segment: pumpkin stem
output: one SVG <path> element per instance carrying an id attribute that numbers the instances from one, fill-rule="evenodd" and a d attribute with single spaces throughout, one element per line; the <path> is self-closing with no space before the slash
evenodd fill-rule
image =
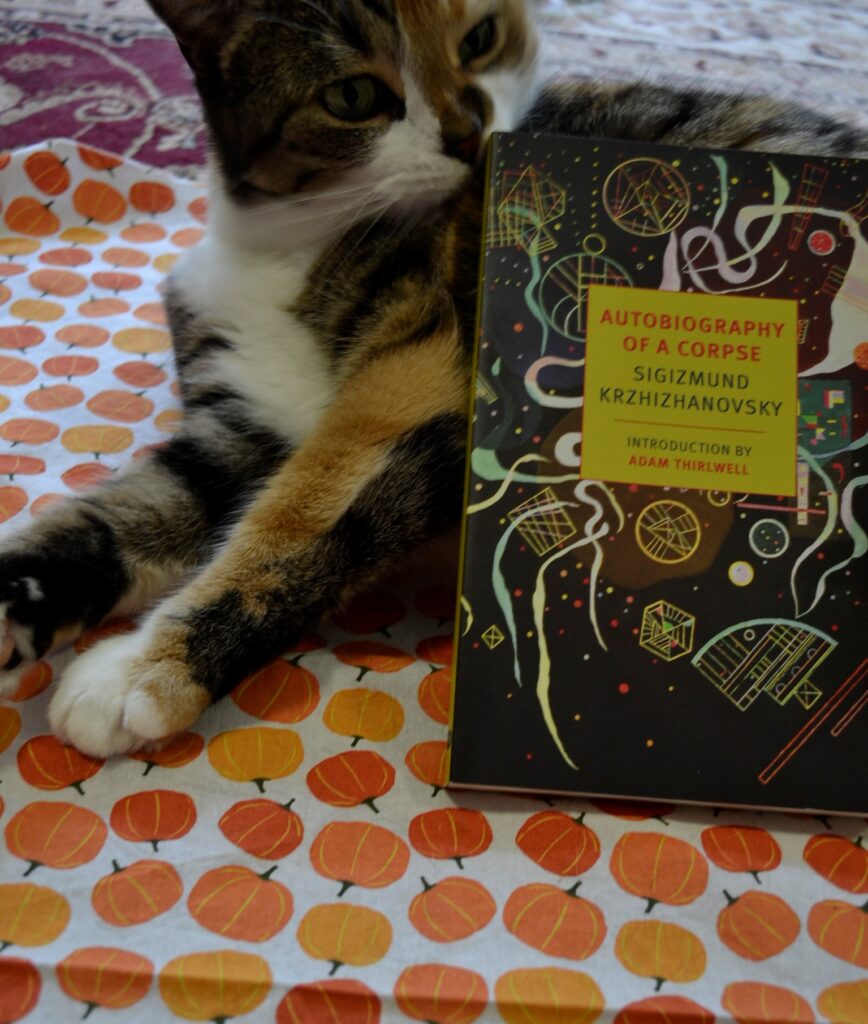
<path id="1" fill-rule="evenodd" d="M 293 804 L 296 802 L 296 798 L 291 798 L 287 804 L 282 805 L 284 809 L 288 811 L 292 809 Z"/>
<path id="2" fill-rule="evenodd" d="M 78 780 L 71 783 L 69 787 L 75 789 L 78 794 L 82 796 L 86 795 L 82 787 L 82 781 Z"/>
<path id="3" fill-rule="evenodd" d="M 457 856 L 452 858 L 457 863 L 459 870 L 464 870 L 464 866 L 462 862 L 462 856 Z"/>
<path id="4" fill-rule="evenodd" d="M 655 987 L 654 991 L 658 993 L 661 989 L 665 979 L 661 977 L 658 977 L 654 979 L 655 981 Z"/>
<path id="5" fill-rule="evenodd" d="M 832 827 L 827 817 L 823 815 L 816 815 L 816 820 L 818 820 L 828 831 L 832 831 Z"/>
<path id="6" fill-rule="evenodd" d="M 582 883 L 579 879 L 570 889 L 566 891 L 567 895 L 578 898 L 578 890 Z"/>
<path id="7" fill-rule="evenodd" d="M 655 899 L 650 897 L 646 897 L 648 905 L 645 910 L 645 914 L 649 914 L 657 904 L 659 901 Z"/>
<path id="8" fill-rule="evenodd" d="M 582 825 L 584 821 L 587 811 L 583 811 L 574 819 L 577 824 Z"/>
<path id="9" fill-rule="evenodd" d="M 364 677 L 370 670 L 368 667 L 362 666 L 358 675 L 355 680 L 358 682 L 362 681 Z"/>
<path id="10" fill-rule="evenodd" d="M 265 778 L 257 778 L 252 780 L 256 785 L 259 789 L 260 793 L 265 794 Z"/>
<path id="11" fill-rule="evenodd" d="M 24 873 L 23 877 L 27 877 L 36 869 L 41 866 L 40 862 L 35 860 L 31 860 L 27 869 Z"/>
<path id="12" fill-rule="evenodd" d="M 655 816 L 655 820 L 657 820 L 663 824 L 664 826 L 669 827 L 669 823 L 664 817 L 660 816 Z"/>
<path id="13" fill-rule="evenodd" d="M 293 658 L 287 659 L 287 663 L 295 667 L 298 667 L 302 658 L 304 655 L 300 653 Z"/>
<path id="14" fill-rule="evenodd" d="M 863 836 L 861 835 L 854 840 L 854 845 L 860 848 L 864 847 L 863 846 Z"/>
<path id="15" fill-rule="evenodd" d="M 342 886 L 338 894 L 338 898 L 342 897 L 349 889 L 353 887 L 354 883 L 350 881 L 343 881 Z"/>
<path id="16" fill-rule="evenodd" d="M 736 903 L 738 898 L 733 897 L 725 890 L 723 890 L 723 894 L 727 900 L 728 906 L 731 906 Z"/>
<path id="17" fill-rule="evenodd" d="M 866 901 L 861 907 L 862 912 L 868 914 L 868 901 Z"/>
<path id="18" fill-rule="evenodd" d="M 363 737 L 359 735 L 354 736 L 351 744 L 351 748 L 355 748 L 362 739 Z"/>
<path id="19" fill-rule="evenodd" d="M 81 1019 L 84 1020 L 88 1018 L 92 1011 L 96 1008 L 97 1004 L 89 1001 L 86 1005 L 86 1009 Z"/>
<path id="20" fill-rule="evenodd" d="M 421 879 L 425 892 L 430 891 L 434 886 L 427 882 L 427 881 L 423 875 Z"/>
<path id="21" fill-rule="evenodd" d="M 749 872 L 755 879 L 757 883 L 761 885 L 762 881 L 760 877 L 759 871 L 753 870 Z"/>
<path id="22" fill-rule="evenodd" d="M 12 943 L 4 940 L 0 945 L 0 953 L 4 952 Z"/>
<path id="23" fill-rule="evenodd" d="M 148 775 L 152 769 L 156 766 L 156 762 L 148 761 L 146 763 L 146 767 L 143 773 L 142 772 L 143 777 Z"/>
<path id="24" fill-rule="evenodd" d="M 329 973 L 329 977 L 333 977 L 341 966 L 342 966 L 342 962 L 338 960 L 331 960 L 332 968 Z"/>
<path id="25" fill-rule="evenodd" d="M 158 852 L 158 845 L 160 840 L 156 839 L 149 840 L 153 846 L 154 852 Z"/>
<path id="26" fill-rule="evenodd" d="M 259 875 L 260 878 L 265 881 L 269 881 L 271 877 L 277 869 L 279 865 L 275 865 L 265 872 Z"/>
<path id="27" fill-rule="evenodd" d="M 429 668 L 431 673 L 437 672 L 439 670 L 437 666 L 429 662 Z"/>
<path id="28" fill-rule="evenodd" d="M 380 814 L 379 808 L 375 805 L 375 798 L 371 797 L 363 801 L 363 803 L 370 807 L 375 813 Z"/>
<path id="29" fill-rule="evenodd" d="M 113 873 L 119 873 L 124 870 L 114 858 L 112 861 Z"/>
<path id="30" fill-rule="evenodd" d="M 432 794 L 432 799 L 437 797 L 440 792 L 442 791 L 443 787 L 432 783 L 432 787 L 433 791 Z"/>

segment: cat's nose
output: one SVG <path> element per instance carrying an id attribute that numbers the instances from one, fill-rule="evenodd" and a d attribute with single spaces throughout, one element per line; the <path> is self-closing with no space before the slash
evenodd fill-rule
<path id="1" fill-rule="evenodd" d="M 478 156 L 482 138 L 481 123 L 474 119 L 475 123 L 471 131 L 462 134 L 450 133 L 444 133 L 444 151 L 448 155 L 469 164 L 474 164 Z"/>

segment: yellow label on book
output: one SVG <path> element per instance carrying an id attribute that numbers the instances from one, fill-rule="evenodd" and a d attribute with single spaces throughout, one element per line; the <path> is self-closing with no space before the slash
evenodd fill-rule
<path id="1" fill-rule="evenodd" d="M 581 476 L 589 479 L 684 488 L 792 496 L 796 494 L 797 394 L 797 301 L 659 291 L 610 286 L 589 287 L 582 439 Z"/>

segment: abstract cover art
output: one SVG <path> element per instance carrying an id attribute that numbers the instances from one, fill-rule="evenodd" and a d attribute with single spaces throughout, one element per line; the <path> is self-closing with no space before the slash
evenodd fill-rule
<path id="1" fill-rule="evenodd" d="M 855 160 L 707 151 L 541 136 L 499 135 L 492 142 L 465 529 L 451 752 L 451 781 L 459 785 L 853 813 L 868 813 L 868 502 L 868 165 Z"/>

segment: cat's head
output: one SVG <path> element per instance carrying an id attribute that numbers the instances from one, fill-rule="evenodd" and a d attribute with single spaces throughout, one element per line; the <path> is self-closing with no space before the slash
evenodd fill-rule
<path id="1" fill-rule="evenodd" d="M 264 201 L 268 198 L 342 193 L 358 206 L 369 189 L 372 199 L 417 205 L 440 201 L 462 185 L 491 131 L 513 128 L 533 98 L 537 45 L 525 0 L 148 0 L 173 31 L 196 77 L 227 192 L 242 201 Z"/>

